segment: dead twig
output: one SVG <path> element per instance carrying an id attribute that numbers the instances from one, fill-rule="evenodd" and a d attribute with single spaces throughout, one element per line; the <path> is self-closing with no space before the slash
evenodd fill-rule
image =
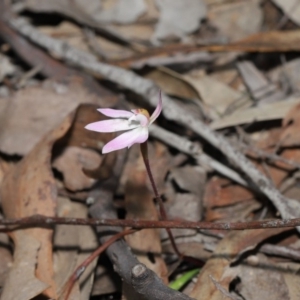
<path id="1" fill-rule="evenodd" d="M 264 253 L 267 254 L 272 255 L 279 256 L 292 259 L 298 261 L 300 261 L 300 251 L 297 249 L 293 249 L 289 247 L 282 246 L 270 244 L 265 244 L 260 247 L 259 251 Z"/>
<path id="2" fill-rule="evenodd" d="M 209 230 L 239 230 L 269 228 L 292 228 L 300 226 L 300 218 L 288 219 L 273 219 L 260 221 L 242 222 L 222 222 L 218 223 L 206 222 L 194 222 L 182 220 L 153 221 L 147 220 L 129 220 L 117 219 L 117 217 L 111 218 L 104 218 L 103 217 L 89 219 L 77 218 L 72 218 L 50 217 L 39 215 L 32 215 L 34 216 L 24 218 L 14 219 L 0 219 L 0 226 L 6 226 L 0 230 L 1 231 L 10 231 L 18 229 L 21 225 L 23 227 L 42 226 L 52 226 L 60 224 L 71 225 L 80 225 L 104 227 L 108 226 L 113 227 L 129 227 L 134 229 L 157 228 L 175 228 L 186 229 Z"/>
<path id="3" fill-rule="evenodd" d="M 293 167 L 297 169 L 300 169 L 300 164 L 295 161 L 290 160 L 283 157 L 275 154 L 273 153 L 269 153 L 254 146 L 243 144 L 245 143 L 242 143 L 238 146 L 241 147 L 245 152 L 248 151 L 253 152 L 258 155 L 254 157 L 254 158 L 258 158 L 256 157 L 259 156 L 260 159 L 263 159 L 275 162 L 281 162 L 285 164 Z M 249 155 L 253 156 L 250 154 L 249 154 Z"/>
<path id="4" fill-rule="evenodd" d="M 215 286 L 224 296 L 225 297 L 229 298 L 233 300 L 242 300 L 242 298 L 231 294 L 211 275 L 209 275 L 210 279 L 211 279 Z"/>

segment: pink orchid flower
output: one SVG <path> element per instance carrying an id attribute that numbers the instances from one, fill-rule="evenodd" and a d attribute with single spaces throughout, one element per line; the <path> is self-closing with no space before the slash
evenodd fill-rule
<path id="1" fill-rule="evenodd" d="M 149 134 L 149 127 L 157 118 L 160 114 L 162 109 L 162 99 L 160 94 L 158 105 L 153 113 L 150 118 L 148 111 L 144 109 L 136 109 L 129 111 L 110 109 L 111 108 L 97 109 L 104 115 L 115 119 L 101 121 L 88 124 L 85 128 L 89 130 L 100 132 L 112 132 L 123 131 L 128 130 L 128 131 L 120 135 L 106 144 L 103 148 L 102 151 L 103 154 L 111 152 L 117 150 L 131 147 L 133 144 L 145 142 L 148 138 Z"/>

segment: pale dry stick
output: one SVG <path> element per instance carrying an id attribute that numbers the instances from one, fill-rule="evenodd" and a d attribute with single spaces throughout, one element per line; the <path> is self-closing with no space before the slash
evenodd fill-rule
<path id="1" fill-rule="evenodd" d="M 236 143 L 236 147 L 240 150 L 245 153 L 246 151 L 246 156 L 248 150 L 256 153 L 259 157 L 259 158 L 264 159 L 271 161 L 278 162 L 276 161 L 282 162 L 295 168 L 300 169 L 300 164 L 295 161 L 286 158 L 276 154 L 276 152 L 270 153 L 257 147 L 253 144 L 253 142 L 244 131 L 241 127 L 237 126 L 236 125 L 236 130 L 238 134 L 243 140 L 240 141 Z M 251 156 L 251 153 L 247 155 Z"/>
<path id="2" fill-rule="evenodd" d="M 289 247 L 276 245 L 270 244 L 263 244 L 259 249 L 260 252 L 270 255 L 280 256 L 283 257 L 298 261 L 300 261 L 300 250 L 298 249 L 294 249 Z"/>
<path id="3" fill-rule="evenodd" d="M 230 292 L 223 287 L 212 275 L 209 275 L 210 278 L 214 284 L 217 289 L 223 294 L 224 298 L 229 298 L 233 300 L 242 300 L 242 298 L 234 295 L 230 294 Z"/>
<path id="4" fill-rule="evenodd" d="M 151 80 L 145 79 L 130 71 L 114 66 L 99 62 L 94 55 L 81 51 L 70 46 L 65 42 L 53 38 L 41 33 L 32 26 L 25 20 L 21 18 L 11 18 L 6 21 L 15 29 L 33 42 L 46 49 L 54 56 L 79 67 L 82 68 L 98 77 L 103 77 L 132 91 L 141 96 L 151 105 L 155 107 L 157 103 L 157 96 L 159 93 L 159 87 L 154 84 Z M 202 122 L 177 105 L 171 98 L 164 94 L 162 94 L 164 106 L 163 113 L 166 119 L 177 122 L 191 129 L 205 139 L 211 144 L 222 152 L 233 164 L 241 169 L 251 180 L 270 200 L 278 210 L 284 219 L 299 217 L 300 205 L 296 200 L 285 197 L 272 185 L 268 178 L 257 169 L 241 152 L 237 150 L 221 135 L 215 132 Z"/>
<path id="5" fill-rule="evenodd" d="M 264 244 L 259 247 L 258 252 L 264 253 L 270 255 L 278 256 L 291 259 L 296 261 L 300 261 L 300 250 L 285 246 L 281 246 L 272 244 Z M 217 233 L 205 230 L 201 230 L 201 233 L 203 233 L 216 238 L 217 239 L 223 239 L 226 234 L 223 232 L 219 232 Z M 210 249 L 212 252 L 215 251 L 215 245 L 213 245 Z"/>
<path id="6" fill-rule="evenodd" d="M 95 32 L 92 29 L 88 28 L 84 28 L 82 32 L 91 51 L 103 60 L 107 60 L 108 58 L 107 54 L 106 53 L 101 47 L 97 40 L 96 41 L 96 36 Z"/>
<path id="7" fill-rule="evenodd" d="M 238 145 L 238 146 L 245 151 L 249 150 L 255 152 L 258 156 L 259 154 L 259 158 L 264 159 L 275 162 L 281 162 L 291 166 L 295 168 L 300 169 L 300 164 L 295 161 L 288 159 L 273 153 L 269 153 L 256 147 L 251 145 L 247 145 L 243 143 L 242 143 Z"/>
<path id="8" fill-rule="evenodd" d="M 191 156 L 200 164 L 214 170 L 237 183 L 242 185 L 248 187 L 248 184 L 238 173 L 207 155 L 203 152 L 200 146 L 196 143 L 191 141 L 184 137 L 178 135 L 165 129 L 154 124 L 149 127 L 150 135 L 160 140 L 166 144 L 182 152 Z"/>
<path id="9" fill-rule="evenodd" d="M 279 30 L 289 21 L 290 17 L 289 17 L 298 7 L 300 3 L 299 4 L 299 0 L 294 0 L 294 2 L 292 6 L 290 7 L 288 11 L 283 11 L 283 15 L 275 27 L 275 30 Z"/>
<path id="10" fill-rule="evenodd" d="M 29 80 L 39 73 L 42 69 L 42 67 L 41 65 L 37 65 L 23 75 L 21 77 L 18 81 L 15 86 L 18 89 L 20 89 L 25 87 Z"/>

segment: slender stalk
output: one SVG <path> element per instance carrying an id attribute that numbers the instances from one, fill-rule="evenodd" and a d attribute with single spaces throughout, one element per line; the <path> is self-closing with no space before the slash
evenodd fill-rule
<path id="1" fill-rule="evenodd" d="M 141 144 L 141 149 L 142 155 L 144 162 L 152 187 L 155 197 L 159 205 L 160 216 L 162 220 L 168 220 L 165 208 L 160 194 L 159 193 L 153 177 L 149 161 L 148 154 L 148 146 L 147 141 Z M 170 228 L 166 228 L 170 241 L 175 252 L 181 260 L 183 256 L 178 249 L 176 244 L 172 233 Z"/>

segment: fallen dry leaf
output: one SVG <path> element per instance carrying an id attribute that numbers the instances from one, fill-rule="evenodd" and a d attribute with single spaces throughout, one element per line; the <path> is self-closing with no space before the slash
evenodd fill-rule
<path id="1" fill-rule="evenodd" d="M 249 92 L 252 96 L 257 104 L 258 105 L 279 101 L 285 98 L 285 93 L 281 90 L 276 85 L 269 81 L 259 69 L 250 61 L 246 60 L 238 63 L 237 67 Z"/>
<path id="2" fill-rule="evenodd" d="M 269 104 L 265 104 L 258 107 L 253 107 L 238 111 L 224 117 L 211 123 L 210 127 L 215 130 L 233 126 L 261 121 L 267 121 L 281 119 L 287 114 L 290 109 L 300 102 L 300 99 L 297 97 L 291 97 L 287 99 L 283 99 L 282 101 Z"/>
<path id="3" fill-rule="evenodd" d="M 141 69 L 146 66 L 155 67 L 164 67 L 172 69 L 185 69 L 189 66 L 193 66 L 193 65 L 202 63 L 205 64 L 212 63 L 213 59 L 213 55 L 203 51 L 196 52 L 187 54 L 179 53 L 171 56 L 161 57 L 153 57 L 142 59 L 135 59 L 132 56 L 132 61 L 126 61 L 125 65 L 122 64 L 122 60 L 118 62 L 118 60 L 112 63 L 125 67 L 129 65 L 132 69 Z"/>
<path id="4" fill-rule="evenodd" d="M 47 216 L 56 216 L 57 194 L 55 181 L 51 169 L 51 153 L 53 144 L 67 132 L 72 122 L 72 115 L 65 119 L 63 123 L 44 137 L 24 159 L 11 168 L 9 172 L 5 174 L 1 187 L 1 191 L 2 207 L 6 218 L 20 218 L 37 214 L 41 214 Z M 37 278 L 49 287 L 45 293 L 49 298 L 56 298 L 56 290 L 53 278 L 54 274 L 53 270 L 52 251 L 52 242 L 53 230 L 49 228 L 31 228 L 11 232 L 10 234 L 16 246 L 25 247 L 33 239 L 37 240 L 39 250 L 37 252 L 37 262 L 31 265 L 30 271 L 28 275 L 33 277 L 35 273 Z M 15 282 L 15 286 L 22 287 L 21 283 Z M 28 259 L 23 255 L 23 261 Z M 18 240 L 22 236 L 22 242 Z M 18 263 L 15 257 L 14 263 Z M 32 253 L 28 253 L 31 258 Z M 26 243 L 26 236 L 28 239 Z"/>
<path id="5" fill-rule="evenodd" d="M 8 276 L 8 274 L 12 265 L 13 259 L 11 246 L 11 242 L 7 233 L 0 233 L 0 286 L 3 287 L 4 283 Z"/>
<path id="6" fill-rule="evenodd" d="M 73 18 L 78 21 L 93 27 L 99 28 L 106 23 L 117 22 L 126 24 L 133 22 L 141 15 L 145 12 L 146 8 L 144 0 L 135 0 L 134 2 L 131 0 L 120 0 L 116 2 L 114 1 L 106 1 L 105 6 L 101 1 L 95 0 L 90 1 L 88 6 L 84 0 L 77 0 L 74 2 L 68 0 L 58 1 L 50 1 L 52 2 L 45 1 L 25 0 L 26 8 L 33 11 L 48 12 L 54 12 L 61 13 Z"/>
<path id="7" fill-rule="evenodd" d="M 9 75 L 13 75 L 16 70 L 14 65 L 10 62 L 9 58 L 0 53 L 0 84 L 4 78 Z"/>
<path id="8" fill-rule="evenodd" d="M 300 82 L 300 78 L 299 74 L 300 66 L 299 68 L 300 62 L 300 58 L 295 58 L 297 59 L 291 59 L 293 60 L 287 62 L 283 65 L 278 66 L 272 69 L 268 72 L 268 76 L 275 84 L 283 86 L 286 89 L 290 89 L 292 93 L 297 93 Z"/>
<path id="9" fill-rule="evenodd" d="M 0 100 L 1 125 L 0 134 L 0 151 L 10 154 L 26 155 L 34 147 L 46 133 L 59 125 L 65 117 L 77 107 L 80 103 L 91 103 L 99 106 L 103 105 L 102 99 L 94 94 L 92 94 L 76 82 L 74 81 L 67 85 L 52 81 L 48 81 L 41 85 L 33 87 L 29 87 L 23 90 L 17 92 L 10 98 Z"/>
<path id="10" fill-rule="evenodd" d="M 129 24 L 134 22 L 147 11 L 147 8 L 144 0 L 118 0 L 113 6 L 110 4 L 111 7 L 103 11 L 102 15 L 98 13 L 96 16 L 101 22 L 106 23 L 110 23 Z M 95 12 L 91 11 L 90 15 Z M 111 1 L 112 4 L 115 1 Z M 107 4 L 106 2 L 106 6 L 108 6 Z"/>
<path id="11" fill-rule="evenodd" d="M 290 30 L 288 31 L 276 31 L 262 32 L 248 36 L 247 38 L 243 39 L 227 45 L 213 46 L 203 47 L 204 49 L 214 51 L 235 51 L 258 52 L 272 52 L 299 51 L 300 47 L 299 45 L 300 37 L 300 30 Z"/>
<path id="12" fill-rule="evenodd" d="M 69 21 L 65 21 L 55 26 L 39 26 L 39 30 L 44 33 L 51 36 L 62 40 L 66 42 L 70 45 L 76 48 L 90 53 L 95 54 L 95 52 L 102 57 L 106 59 L 113 60 L 124 59 L 125 57 L 133 55 L 134 52 L 129 48 L 123 45 L 112 42 L 97 34 L 92 31 L 83 31 L 79 24 L 75 24 Z"/>
<path id="13" fill-rule="evenodd" d="M 175 167 L 170 170 L 167 179 L 165 196 L 167 200 L 165 203 L 167 214 L 170 219 L 177 220 L 181 220 L 198 221 L 202 219 L 203 213 L 203 201 L 204 183 L 206 179 L 206 172 L 200 166 L 187 166 Z M 173 235 L 178 242 L 182 243 L 182 239 L 185 243 L 197 241 L 197 230 L 191 229 L 172 229 Z M 167 241 L 164 244 L 164 248 L 166 248 L 165 244 L 170 242 L 166 233 L 166 231 L 162 231 L 161 234 L 162 239 Z"/>
<path id="14" fill-rule="evenodd" d="M 282 275 L 283 273 L 284 281 L 288 289 L 289 297 L 290 300 L 295 300 L 299 299 L 300 293 L 300 288 L 298 283 L 299 277 L 299 267 L 300 269 L 299 263 L 293 262 L 281 262 L 283 263 L 278 263 L 277 266 L 281 267 L 283 270 Z"/>
<path id="15" fill-rule="evenodd" d="M 261 299 L 271 299 L 282 300 L 280 299 L 292 300 L 291 296 L 290 298 L 288 287 L 284 279 L 284 273 L 293 273 L 288 270 L 283 268 L 279 265 L 272 262 L 272 261 L 262 254 L 261 254 L 251 256 L 246 260 L 237 266 L 232 268 L 232 272 L 236 272 L 236 275 L 240 278 L 240 282 L 237 286 L 237 290 L 241 296 L 248 300 Z M 294 274 L 295 280 L 298 276 Z"/>
<path id="16" fill-rule="evenodd" d="M 289 0 L 272 0 L 279 8 L 283 10 L 284 14 L 290 18 L 288 19 L 290 19 L 298 25 L 300 25 L 300 6 L 298 2 L 299 1 Z"/>
<path id="17" fill-rule="evenodd" d="M 208 18 L 212 25 L 218 28 L 218 30 L 233 42 L 239 40 L 248 36 L 248 35 L 256 33 L 260 31 L 263 19 L 263 15 L 258 1 L 250 0 L 252 1 L 246 1 L 227 2 L 212 6 L 208 14 Z M 252 16 L 255 15 L 255 18 Z"/>
<path id="18" fill-rule="evenodd" d="M 206 186 L 204 200 L 204 204 L 208 209 L 218 207 L 226 206 L 242 202 L 251 200 L 254 196 L 252 192 L 243 186 L 232 184 L 230 180 L 224 178 L 220 178 L 215 175 L 209 182 Z"/>
<path id="19" fill-rule="evenodd" d="M 156 83 L 161 89 L 165 91 L 171 95 L 188 99 L 196 99 L 200 98 L 197 90 L 187 81 L 185 79 L 182 75 L 172 70 L 165 67 L 158 67 L 147 73 L 146 78 L 150 79 Z"/>
<path id="20" fill-rule="evenodd" d="M 37 296 L 47 289 L 49 286 L 48 284 L 40 280 L 35 277 L 34 271 L 38 262 L 38 258 L 39 252 L 41 245 L 39 241 L 32 236 L 25 234 L 21 231 L 15 231 L 14 234 L 15 248 L 14 257 L 14 261 L 10 270 L 6 278 L 1 295 L 1 300 L 29 300 Z"/>
<path id="21" fill-rule="evenodd" d="M 2 182 L 2 181 L 5 175 L 13 164 L 11 164 L 0 158 L 0 187 Z"/>
<path id="22" fill-rule="evenodd" d="M 86 149 L 73 146 L 71 146 L 64 149 L 60 156 L 56 157 L 53 163 L 53 167 L 60 171 L 63 175 L 63 179 L 65 187 L 69 190 L 74 192 L 75 191 L 87 189 L 91 187 L 95 180 L 86 176 L 82 169 L 92 169 L 96 167 L 94 166 L 99 166 L 102 160 L 100 154 L 90 149 Z"/>
<path id="23" fill-rule="evenodd" d="M 121 278 L 116 274 L 108 263 L 103 262 L 103 258 L 102 260 L 98 261 L 98 263 L 96 271 L 94 275 L 94 282 L 92 292 L 92 296 L 94 296 L 106 294 L 110 294 L 118 292 L 122 290 L 121 285 L 122 285 L 121 280 Z"/>
<path id="24" fill-rule="evenodd" d="M 283 125 L 284 130 L 280 138 L 280 145 L 283 147 L 294 147 L 299 145 L 300 143 L 300 137 L 299 130 L 300 122 L 299 118 L 300 114 L 300 104 L 298 104 L 292 107 L 288 112 L 283 120 L 282 126 Z"/>
<path id="25" fill-rule="evenodd" d="M 87 226 L 79 226 L 57 225 L 55 230 L 54 245 L 55 249 L 54 256 L 55 280 L 60 295 L 67 281 L 73 273 L 78 265 L 84 261 L 97 247 L 98 243 L 93 229 Z M 88 209 L 86 205 L 81 203 L 71 201 L 66 198 L 59 197 L 58 217 L 88 218 Z M 93 280 L 93 272 L 98 260 L 94 260 L 88 267 L 80 279 L 80 281 L 75 283 L 75 288 L 73 292 L 73 297 L 82 300 L 88 300 L 91 292 Z"/>
<path id="26" fill-rule="evenodd" d="M 261 204 L 255 199 L 254 195 L 251 191 L 246 188 L 239 185 L 232 184 L 230 180 L 221 178 L 215 176 L 210 180 L 206 186 L 204 197 L 204 204 L 206 213 L 205 218 L 206 221 L 214 221 L 219 220 L 226 221 L 239 221 L 243 220 L 248 217 L 254 211 L 260 208 Z"/>
<path id="27" fill-rule="evenodd" d="M 193 166 L 187 165 L 182 167 L 172 168 L 168 177 L 169 180 L 174 180 L 178 186 L 182 191 L 183 192 L 188 192 L 194 194 L 199 197 L 200 200 L 203 192 L 203 188 L 205 180 L 206 179 L 205 172 L 202 168 L 198 166 Z"/>
<path id="28" fill-rule="evenodd" d="M 65 136 L 54 145 L 53 152 L 53 166 L 62 172 L 64 185 L 68 192 L 75 192 L 90 188 L 95 181 L 95 179 L 100 180 L 108 178 L 111 173 L 111 167 L 116 159 L 117 151 L 104 156 L 100 155 L 103 145 L 113 138 L 113 134 L 95 132 L 87 130 L 83 127 L 87 124 L 105 119 L 105 117 L 98 112 L 96 105 L 86 104 L 81 104 L 76 111 L 72 126 Z"/>
<path id="29" fill-rule="evenodd" d="M 57 205 L 57 191 L 56 182 L 51 171 L 52 150 L 54 158 L 59 158 L 61 153 L 64 153 L 63 149 L 72 149 L 75 145 L 77 153 L 84 153 L 91 150 L 78 148 L 78 146 L 88 147 L 100 150 L 103 144 L 111 138 L 111 134 L 101 134 L 85 130 L 84 125 L 102 118 L 93 105 L 81 105 L 78 109 L 67 117 L 62 124 L 48 134 L 35 146 L 33 150 L 18 163 L 14 165 L 5 173 L 1 187 L 1 196 L 3 209 L 6 218 L 17 218 L 29 216 L 35 214 L 40 214 L 48 216 L 55 216 Z M 39 248 L 37 262 L 35 271 L 35 264 L 31 271 L 32 275 L 36 274 L 37 278 L 46 283 L 49 288 L 46 293 L 50 297 L 55 298 L 57 289 L 54 280 L 52 241 L 53 230 L 45 228 L 21 229 L 22 237 L 34 237 L 39 243 Z M 80 176 L 84 176 L 88 179 L 84 174 L 80 168 L 69 170 L 65 169 L 65 174 L 67 179 L 69 175 L 78 176 L 75 172 L 79 172 Z M 17 246 L 19 242 L 18 239 L 17 231 L 13 231 L 11 236 Z M 25 239 L 22 239 L 22 246 L 26 247 Z M 107 176 L 107 166 L 104 170 L 105 176 Z M 89 157 L 89 162 L 86 162 L 86 167 L 91 162 Z M 106 161 L 112 163 L 111 159 Z"/>
<path id="30" fill-rule="evenodd" d="M 260 243 L 264 240 L 279 233 L 286 231 L 286 229 L 279 229 L 271 230 L 259 229 L 257 230 L 247 230 L 240 232 L 231 232 L 227 234 L 225 238 L 221 240 L 210 259 L 206 263 L 202 269 L 197 279 L 197 282 L 193 290 L 189 296 L 200 300 L 220 300 L 224 299 L 224 295 L 215 287 L 209 276 L 213 276 L 228 292 L 229 285 L 235 277 L 235 274 L 229 273 L 231 274 L 225 277 L 226 271 L 228 275 L 228 268 L 230 268 L 231 263 L 235 261 L 245 252 L 255 248 Z"/>
<path id="31" fill-rule="evenodd" d="M 250 97 L 213 78 L 207 75 L 202 74 L 202 75 L 193 72 L 190 74 L 184 76 L 185 80 L 197 91 L 201 99 L 205 105 L 207 113 L 211 119 L 216 120 L 220 119 L 230 107 L 232 105 L 238 101 L 243 104 L 239 106 L 237 110 L 239 114 L 239 112 L 252 104 Z"/>
<path id="32" fill-rule="evenodd" d="M 159 21 L 156 26 L 155 32 L 152 38 L 155 42 L 166 39 L 175 38 L 182 38 L 186 35 L 193 32 L 198 29 L 201 23 L 200 21 L 205 18 L 207 11 L 205 3 L 201 0 L 160 0 L 155 3 L 159 7 L 160 13 L 160 17 Z M 177 21 L 180 19 L 180 22 Z"/>

